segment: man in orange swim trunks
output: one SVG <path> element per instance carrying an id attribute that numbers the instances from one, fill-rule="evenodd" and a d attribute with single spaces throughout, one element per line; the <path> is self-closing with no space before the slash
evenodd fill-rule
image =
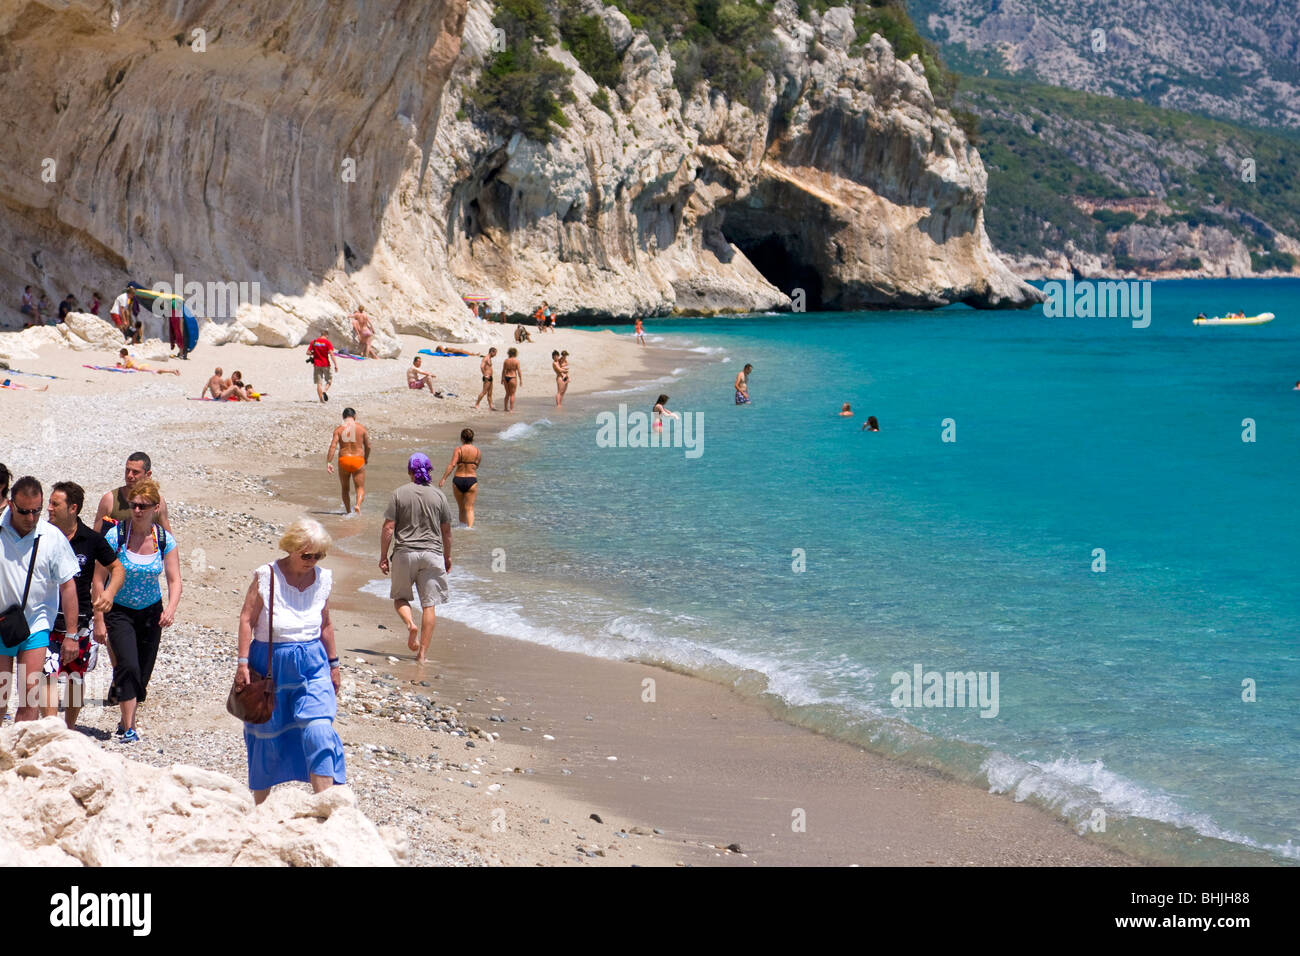
<path id="1" fill-rule="evenodd" d="M 343 410 L 343 424 L 335 428 L 327 454 L 326 465 L 329 472 L 334 473 L 333 457 L 337 449 L 338 455 L 339 475 L 344 515 L 353 510 L 350 499 L 350 481 L 356 492 L 355 513 L 359 514 L 365 495 L 364 470 L 369 458 L 371 450 L 367 429 L 356 421 L 356 411 L 350 407 Z"/>

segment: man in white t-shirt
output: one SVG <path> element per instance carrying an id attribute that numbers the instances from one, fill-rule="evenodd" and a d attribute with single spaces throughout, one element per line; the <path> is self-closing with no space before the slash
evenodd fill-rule
<path id="1" fill-rule="evenodd" d="M 132 305 L 133 301 L 133 289 L 129 288 L 115 299 L 109 313 L 109 317 L 116 327 L 125 332 L 134 325 L 134 317 Z"/>
<path id="2" fill-rule="evenodd" d="M 10 692 L 14 685 L 14 665 L 17 661 L 17 682 L 20 698 L 14 721 L 35 720 L 39 713 L 39 688 L 51 631 L 61 604 L 66 613 L 76 614 L 78 609 L 75 578 L 81 567 L 65 535 L 44 519 L 44 493 L 36 478 L 26 475 L 12 484 L 10 506 L 0 518 L 0 615 L 21 614 L 29 632 L 27 639 L 11 647 L 0 642 L 0 682 L 3 686 L 0 715 L 7 711 Z M 79 653 L 74 634 L 64 652 Z M 29 566 L 32 572 L 30 588 L 26 588 Z"/>

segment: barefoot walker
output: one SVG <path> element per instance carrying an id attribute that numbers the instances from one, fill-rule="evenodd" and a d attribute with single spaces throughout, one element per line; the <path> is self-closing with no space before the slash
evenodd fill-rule
<path id="1" fill-rule="evenodd" d="M 379 568 L 386 576 L 390 570 L 389 550 L 392 545 L 392 582 L 390 594 L 399 617 L 408 628 L 408 647 L 417 654 L 417 662 L 424 664 L 436 622 L 435 606 L 448 598 L 447 576 L 451 570 L 451 509 L 444 493 L 431 485 L 431 464 L 427 456 L 417 453 L 410 457 L 408 464 L 409 483 L 397 488 L 385 512 L 381 535 Z M 417 590 L 422 612 L 420 626 L 414 624 L 410 602 L 413 587 Z"/>

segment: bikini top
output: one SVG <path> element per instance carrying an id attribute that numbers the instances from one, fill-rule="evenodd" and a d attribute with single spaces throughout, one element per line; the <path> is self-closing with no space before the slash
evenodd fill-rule
<path id="1" fill-rule="evenodd" d="M 463 457 L 458 460 L 458 465 L 472 465 L 476 467 L 481 463 L 481 449 L 475 461 L 469 461 Z"/>

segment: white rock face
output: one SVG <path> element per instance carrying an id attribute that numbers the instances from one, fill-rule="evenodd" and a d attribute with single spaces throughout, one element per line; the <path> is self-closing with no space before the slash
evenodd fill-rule
<path id="1" fill-rule="evenodd" d="M 674 60 L 616 10 L 591 0 L 622 54 L 622 81 L 606 92 L 576 69 L 567 126 L 547 146 L 476 125 L 477 109 L 465 101 L 493 44 L 492 7 L 484 0 L 377 1 L 356 5 L 297 0 L 282 11 L 261 0 L 215 0 L 202 6 L 203 19 L 222 27 L 204 54 L 187 48 L 195 5 L 151 0 L 121 4 L 115 28 L 102 0 L 15 0 L 0 7 L 6 94 L 0 107 L 11 127 L 36 133 L 0 137 L 0 288 L 100 289 L 110 301 L 128 280 L 237 284 L 251 295 L 205 328 L 201 342 L 233 340 L 294 348 L 324 329 L 338 346 L 355 347 L 345 317 L 361 303 L 376 320 L 378 353 L 393 355 L 398 331 L 450 342 L 482 336 L 461 295 L 485 294 L 514 317 L 530 314 L 544 298 L 569 318 L 782 309 L 798 287 L 833 309 L 882 305 L 1025 304 L 1037 296 L 1004 268 L 984 236 L 984 167 L 949 116 L 936 109 L 923 77 L 877 37 L 855 57 L 852 18 L 838 7 L 808 25 L 789 2 L 778 3 L 774 38 L 782 53 L 755 111 L 704 85 L 685 104 L 673 81 Z M 549 55 L 576 67 L 571 55 L 555 46 Z"/>
<path id="2" fill-rule="evenodd" d="M 405 838 L 388 828 L 382 834 L 356 807 L 355 795 L 346 787 L 334 787 L 317 796 L 286 786 L 274 789 L 264 805 L 255 808 L 248 787 L 229 776 L 181 764 L 164 771 L 106 752 L 84 735 L 68 730 L 58 718 L 7 726 L 0 734 L 0 867 L 61 865 L 112 866 L 392 866 L 402 861 L 393 855 Z"/>

